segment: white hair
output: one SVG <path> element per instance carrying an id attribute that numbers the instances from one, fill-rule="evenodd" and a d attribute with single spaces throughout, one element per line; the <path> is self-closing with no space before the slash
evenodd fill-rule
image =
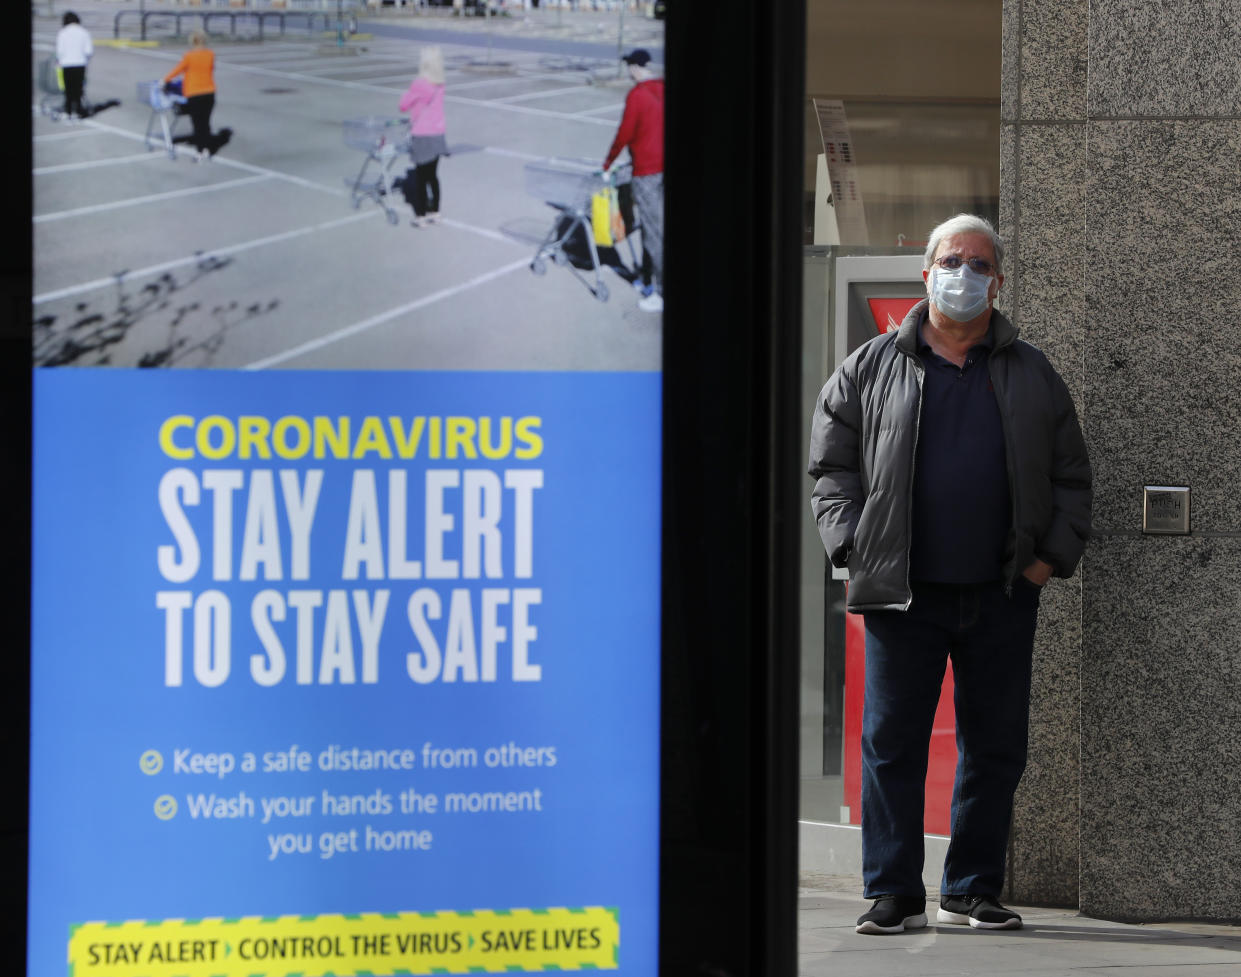
<path id="1" fill-rule="evenodd" d="M 433 84 L 441 85 L 445 83 L 445 73 L 442 49 L 437 46 L 428 46 L 422 48 L 420 52 L 420 66 L 419 75 Z"/>
<path id="2" fill-rule="evenodd" d="M 923 259 L 923 270 L 931 268 L 938 246 L 944 237 L 958 234 L 971 233 L 983 234 L 990 238 L 993 247 L 996 273 L 1002 272 L 1004 249 L 1003 241 L 991 223 L 980 216 L 968 214 L 957 214 L 934 228 L 931 232 Z"/>

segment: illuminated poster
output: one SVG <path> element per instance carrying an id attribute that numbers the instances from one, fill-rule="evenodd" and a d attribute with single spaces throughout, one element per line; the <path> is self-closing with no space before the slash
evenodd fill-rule
<path id="1" fill-rule="evenodd" d="M 269 977 L 600 970 L 636 976 L 655 972 L 658 904 L 660 317 L 645 307 L 641 263 L 587 247 L 588 271 L 544 240 L 560 213 L 530 192 L 531 175 L 570 171 L 565 159 L 603 159 L 620 119 L 627 88 L 551 78 L 539 52 L 510 51 L 507 75 L 468 73 L 480 50 L 445 41 L 450 153 L 441 162 L 445 217 L 414 226 L 385 193 L 355 198 L 356 146 L 316 141 L 354 116 L 393 114 L 426 39 L 378 35 L 357 59 L 324 65 L 296 38 L 217 50 L 218 115 L 236 130 L 217 158 L 195 164 L 183 153 L 136 158 L 151 108 L 128 103 L 73 127 L 37 118 L 29 966 L 31 977 Z M 169 39 L 155 48 L 99 49 L 88 68 L 88 92 L 131 91 L 174 66 L 182 51 Z M 263 142 L 246 123 L 246 105 L 271 107 L 277 78 L 322 96 L 283 103 L 305 153 Z M 121 208 L 148 233 L 107 235 Z M 50 44 L 56 27 L 36 20 L 35 46 Z M 400 79 L 359 81 L 368 64 Z M 533 119 L 546 126 L 513 130 L 498 123 Z M 588 210 L 576 233 L 594 232 Z"/>

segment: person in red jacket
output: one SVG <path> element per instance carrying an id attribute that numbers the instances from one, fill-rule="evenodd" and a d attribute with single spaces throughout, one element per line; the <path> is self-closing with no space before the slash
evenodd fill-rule
<path id="1" fill-rule="evenodd" d="M 655 76 L 649 66 L 651 59 L 648 51 L 638 48 L 623 57 L 628 73 L 635 84 L 627 95 L 621 123 L 603 164 L 605 172 L 611 167 L 623 149 L 628 148 L 632 163 L 632 190 L 642 232 L 643 249 L 652 271 L 651 290 L 638 304 L 643 311 L 662 312 L 663 168 L 664 129 L 664 80 Z"/>

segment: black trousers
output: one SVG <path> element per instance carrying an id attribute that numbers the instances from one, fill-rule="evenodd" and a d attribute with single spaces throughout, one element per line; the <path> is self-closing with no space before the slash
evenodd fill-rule
<path id="1" fill-rule="evenodd" d="M 417 165 L 414 169 L 414 197 L 412 204 L 416 215 L 420 217 L 424 216 L 428 213 L 437 213 L 440 209 L 440 186 L 437 175 L 438 157 L 429 162 Z"/>
<path id="2" fill-rule="evenodd" d="M 65 97 L 64 110 L 67 115 L 76 115 L 84 118 L 87 114 L 83 107 L 82 99 L 84 88 L 86 66 L 62 67 Z"/>
<path id="3" fill-rule="evenodd" d="M 210 117 L 214 106 L 215 94 L 212 92 L 188 97 L 185 107 L 186 113 L 190 116 L 193 127 L 191 141 L 197 150 L 211 149 L 212 137 L 210 123 Z"/>

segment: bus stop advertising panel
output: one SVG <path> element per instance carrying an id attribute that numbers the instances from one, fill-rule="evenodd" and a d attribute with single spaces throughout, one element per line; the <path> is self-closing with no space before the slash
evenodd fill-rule
<path id="1" fill-rule="evenodd" d="M 87 237 L 94 224 L 42 219 L 35 255 L 31 737 L 28 963 L 30 977 L 290 977 L 594 970 L 644 977 L 656 972 L 658 927 L 661 320 L 634 241 L 627 155 L 613 173 L 600 172 L 618 121 L 578 113 L 524 114 L 518 145 L 453 103 L 443 190 L 460 209 L 413 231 L 391 181 L 361 196 L 350 113 L 360 114 L 358 84 L 323 82 L 320 101 L 282 102 L 346 137 L 264 157 L 265 198 L 247 214 L 233 195 L 198 192 L 208 172 L 156 152 L 142 165 L 173 186 L 186 219 L 111 239 Z M 42 174 L 45 201 L 79 181 L 75 162 Z M 480 167 L 493 194 L 471 212 L 465 171 Z M 211 209 L 229 212 L 228 249 L 192 251 L 220 226 Z M 39 153 L 50 161 L 69 144 L 38 117 Z M 106 70 L 152 73 L 150 58 L 118 52 Z M 237 138 L 218 168 L 264 148 Z M 590 207 L 598 195 L 616 212 L 597 229 Z M 141 140 L 144 112 L 114 122 Z M 535 199 L 553 173 L 562 195 Z M 406 78 L 381 103 L 394 115 Z M 232 106 L 252 96 L 233 75 Z M 408 118 L 376 129 L 408 136 Z M 74 264 L 56 255 L 84 243 Z"/>

